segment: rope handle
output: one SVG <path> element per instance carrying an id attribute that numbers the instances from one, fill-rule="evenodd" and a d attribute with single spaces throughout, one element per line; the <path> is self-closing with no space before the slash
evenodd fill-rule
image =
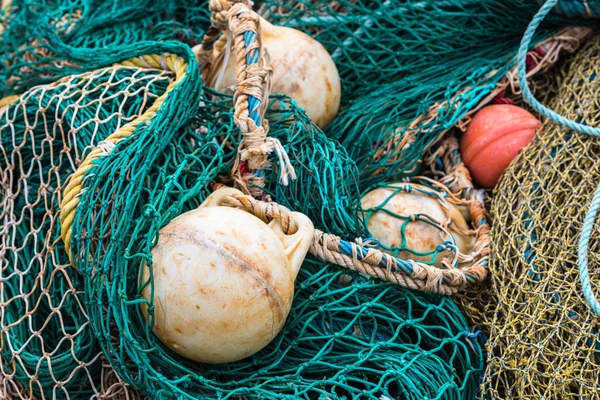
<path id="1" fill-rule="evenodd" d="M 592 136 L 600 136 L 600 129 L 576 122 L 560 115 L 544 106 L 535 98 L 530 89 L 527 82 L 526 69 L 526 54 L 534 34 L 541 22 L 555 6 L 559 0 L 546 0 L 530 23 L 522 39 L 518 53 L 518 74 L 519 82 L 525 101 L 538 113 L 551 120 L 570 129 Z M 590 207 L 585 216 L 578 245 L 578 265 L 583 294 L 591 309 L 595 313 L 600 317 L 600 303 L 592 290 L 589 275 L 588 260 L 589 242 L 600 203 L 600 183 L 593 196 Z"/>
<path id="2" fill-rule="evenodd" d="M 358 272 L 413 289 L 449 295 L 457 292 L 461 289 L 475 284 L 484 280 L 488 275 L 487 261 L 489 238 L 487 234 L 483 235 L 478 247 L 481 257 L 472 265 L 465 268 L 444 269 L 411 260 L 401 260 L 364 243 L 362 239 L 358 239 L 354 242 L 346 241 L 335 235 L 326 233 L 316 229 L 309 252 L 320 259 Z M 276 203 L 257 200 L 250 195 L 241 195 L 227 196 L 220 205 L 241 209 L 254 215 L 266 223 L 277 220 L 280 224 L 284 233 L 292 236 L 298 229 L 289 209 Z M 488 226 L 484 222 L 484 228 Z"/>
<path id="3" fill-rule="evenodd" d="M 234 95 L 234 122 L 242 134 L 238 159 L 233 169 L 233 174 L 238 176 L 236 180 L 247 194 L 251 192 L 245 183 L 256 176 L 260 177 L 264 176 L 263 170 L 269 165 L 268 157 L 275 150 L 280 162 L 280 182 L 286 186 L 289 178 L 296 179 L 295 172 L 283 147 L 278 139 L 268 137 L 268 124 L 263 115 L 267 107 L 272 71 L 267 62 L 261 39 L 260 16 L 251 10 L 252 0 L 210 0 L 209 7 L 211 14 L 211 26 L 207 31 L 198 50 L 195 50 L 200 65 L 204 82 L 211 72 L 215 59 L 215 54 L 224 51 L 229 55 L 229 46 L 233 47 L 236 58 L 236 77 L 237 85 Z M 250 173 L 248 177 L 241 177 L 240 161 L 247 162 Z M 264 180 L 253 180 L 255 185 L 264 186 Z M 221 67 L 225 68 L 227 64 L 226 58 Z M 260 189 L 255 195 L 260 195 Z"/>

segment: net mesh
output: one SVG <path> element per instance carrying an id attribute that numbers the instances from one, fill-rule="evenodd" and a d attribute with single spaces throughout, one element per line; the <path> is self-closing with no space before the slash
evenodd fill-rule
<path id="1" fill-rule="evenodd" d="M 534 141 L 512 164 L 494 193 L 491 212 L 494 222 L 492 233 L 495 241 L 491 262 L 496 309 L 490 324 L 491 332 L 487 347 L 489 354 L 484 385 L 485 393 L 495 398 L 559 398 L 564 399 L 595 398 L 600 395 L 598 376 L 598 320 L 583 297 L 577 265 L 577 246 L 586 208 L 600 176 L 600 171 L 595 160 L 600 149 L 598 139 L 571 131 L 548 121 Z M 537 85 L 537 94 L 551 109 L 571 119 L 597 127 L 598 107 L 596 95 L 598 88 L 598 53 L 600 37 L 596 34 L 579 53 L 543 78 Z M 593 288 L 599 286 L 597 224 L 590 245 L 590 276 Z"/>
<path id="2" fill-rule="evenodd" d="M 416 175 L 423 171 L 421 157 L 424 151 L 456 124 L 491 92 L 510 70 L 523 33 L 539 6 L 532 0 L 515 0 L 508 3 L 494 0 L 477 1 L 343 0 L 329 2 L 325 1 L 304 0 L 287 3 L 266 0 L 258 10 L 276 23 L 300 29 L 311 34 L 330 51 L 342 78 L 343 106 L 338 116 L 325 132 L 342 144 L 360 168 L 362 188 L 394 178 Z M 547 19 L 534 40 L 538 42 L 553 35 L 566 21 L 565 16 L 555 15 Z M 585 20 L 578 18 L 578 24 L 586 24 Z"/>
<path id="3" fill-rule="evenodd" d="M 262 396 L 267 398 L 337 396 L 374 398 L 403 392 L 407 398 L 461 398 L 475 394 L 483 367 L 481 349 L 451 297 L 421 294 L 312 260 L 307 261 L 297 281 L 294 307 L 282 334 L 256 357 L 238 363 L 208 368 L 189 362 L 162 346 L 140 314 L 139 268 L 149 257 L 158 229 L 179 213 L 198 206 L 209 192 L 211 181 L 227 182 L 240 139 L 235 132 L 230 97 L 206 90 L 201 100 L 196 83 L 197 65 L 192 65 L 177 91 L 168 91 L 175 78 L 170 71 L 118 66 L 66 78 L 54 84 L 34 88 L 3 110 L 3 242 L 12 244 L 3 248 L 3 389 L 17 398 L 38 397 L 42 398 L 140 395 L 113 375 L 112 367 L 124 381 L 151 397 L 200 396 L 209 397 Z M 302 187 L 277 185 L 277 162 L 266 173 L 271 177 L 268 191 L 276 199 L 314 217 L 318 227 L 349 232 L 356 228 L 357 215 L 345 201 L 358 201 L 358 173 L 342 147 L 336 146 L 308 121 L 291 100 L 278 96 L 273 112 L 268 112 L 272 135 L 282 140 L 302 179 L 319 181 L 320 195 L 301 205 Z M 73 238 L 77 271 L 69 266 L 60 235 L 58 207 L 66 180 L 94 147 L 107 150 L 86 177 Z M 106 138 L 143 115 L 166 92 L 170 93 L 158 111 L 166 113 L 136 127 L 135 134 L 111 146 Z M 329 216 L 329 201 L 337 199 L 345 213 Z M 172 107 L 184 100 L 198 107 Z M 336 185 L 323 184 L 332 178 Z"/>
<path id="4" fill-rule="evenodd" d="M 11 105 L 0 110 L 0 150 L 2 165 L 0 180 L 2 185 L 0 222 L 2 278 L 0 297 L 2 305 L 2 367 L 5 395 L 29 397 L 19 389 L 19 383 L 36 395 L 44 393 L 46 397 L 90 396 L 100 388 L 101 353 L 95 342 L 84 306 L 82 278 L 71 266 L 64 250 L 57 218 L 61 193 L 66 179 L 92 149 L 117 128 L 141 115 L 165 89 L 173 78 L 167 72 L 115 67 L 68 77 L 53 84 L 32 89 Z"/>
<path id="5" fill-rule="evenodd" d="M 452 298 L 410 290 L 308 258 L 297 279 L 293 307 L 282 333 L 259 354 L 236 363 L 209 367 L 185 360 L 160 344 L 141 314 L 143 299 L 140 269 L 152 267 L 150 251 L 161 227 L 181 213 L 197 207 L 217 184 L 234 184 L 231 176 L 241 139 L 234 122 L 233 99 L 202 86 L 198 67 L 188 45 L 199 43 L 209 20 L 206 2 L 68 1 L 13 1 L 6 9 L 0 41 L 0 95 L 25 94 L 0 101 L 1 260 L 1 391 L 9 398 L 280 398 L 404 398 L 459 399 L 476 397 L 483 366 L 481 336 L 474 334 Z M 266 193 L 273 201 L 308 215 L 318 228 L 348 239 L 367 234 L 359 209 L 360 195 L 375 185 L 423 172 L 458 196 L 467 196 L 444 179 L 450 174 L 432 144 L 493 90 L 510 69 L 523 30 L 537 7 L 533 1 L 515 0 L 510 8 L 495 1 L 343 1 L 333 2 L 260 2 L 261 12 L 280 24 L 299 27 L 320 40 L 331 51 L 342 76 L 345 100 L 343 111 L 325 133 L 316 128 L 292 100 L 280 95 L 270 97 L 269 135 L 281 141 L 299 178 L 286 187 L 278 182 L 281 166 L 276 158 L 265 171 Z M 60 234 L 59 206 L 67 182 L 89 153 L 100 150 L 100 155 L 82 181 L 71 242 L 76 269 L 71 267 Z M 549 37 L 569 20 L 554 16 L 536 38 Z M 108 140 L 128 125 L 130 134 Z M 459 296 L 463 309 L 474 304 Z"/>
<path id="6" fill-rule="evenodd" d="M 20 93 L 35 85 L 49 83 L 63 76 L 80 73 L 109 65 L 117 60 L 123 60 L 136 55 L 131 53 L 131 45 L 175 39 L 191 45 L 199 44 L 210 19 L 206 0 L 151 1 L 107 0 L 42 0 L 34 2 L 23 0 L 11 0 L 3 9 L 4 16 L 0 15 L 1 24 L 0 33 L 0 63 L 5 67 L 0 70 L 0 97 Z M 125 49 L 121 58 L 115 55 Z"/>

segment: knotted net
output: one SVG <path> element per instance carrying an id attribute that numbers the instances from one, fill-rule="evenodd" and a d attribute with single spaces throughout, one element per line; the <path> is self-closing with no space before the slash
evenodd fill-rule
<path id="1" fill-rule="evenodd" d="M 557 398 L 566 399 L 599 397 L 600 391 L 598 376 L 598 318 L 590 309 L 583 295 L 577 263 L 577 246 L 585 213 L 600 176 L 597 165 L 598 139 L 572 131 L 552 122 L 547 122 L 531 144 L 512 164 L 494 193 L 491 211 L 494 221 L 492 234 L 495 242 L 490 265 L 497 305 L 487 346 L 489 354 L 484 383 L 485 393 L 495 398 Z M 596 33 L 575 56 L 553 71 L 537 88 L 538 98 L 546 98 L 549 107 L 567 118 L 597 127 L 598 53 L 600 38 Z M 592 288 L 598 287 L 598 229 L 595 225 L 590 243 L 589 266 Z"/>
<path id="2" fill-rule="evenodd" d="M 342 78 L 343 106 L 338 116 L 326 130 L 327 134 L 341 143 L 356 162 L 361 172 L 362 189 L 370 185 L 421 173 L 424 167 L 421 161 L 423 152 L 481 103 L 490 102 L 488 96 L 513 68 L 516 54 L 523 32 L 539 7 L 534 0 L 499 1 L 495 0 L 471 1 L 344 0 L 332 1 L 301 0 L 282 4 L 278 1 L 265 0 L 260 11 L 277 23 L 303 30 L 311 34 L 330 51 Z M 555 34 L 571 20 L 580 25 L 591 22 L 580 16 L 588 16 L 589 5 L 569 0 L 560 3 L 554 15 L 549 16 L 537 33 L 533 43 L 539 43 Z"/>
<path id="3" fill-rule="evenodd" d="M 53 84 L 33 88 L 3 108 L 2 141 L 3 216 L 2 241 L 11 245 L 3 248 L 2 348 L 3 390 L 15 398 L 103 398 L 147 395 L 153 398 L 302 397 L 377 397 L 402 394 L 409 398 L 460 398 L 474 396 L 483 366 L 481 349 L 451 297 L 412 292 L 395 285 L 336 268 L 312 259 L 307 261 L 297 281 L 294 305 L 284 331 L 264 350 L 252 358 L 232 364 L 207 367 L 186 360 L 168 350 L 155 338 L 140 312 L 139 270 L 148 260 L 159 229 L 180 213 L 198 206 L 210 191 L 211 182 L 228 182 L 241 137 L 235 127 L 231 98 L 210 91 L 199 84 L 199 69 L 189 49 L 163 44 L 172 53 L 134 58 L 119 65 L 61 79 Z M 271 135 L 283 141 L 299 175 L 322 182 L 334 179 L 335 185 L 319 184 L 321 194 L 311 202 L 299 203 L 304 194 L 300 183 L 285 187 L 278 183 L 277 160 L 266 173 L 270 196 L 317 218 L 318 227 L 348 232 L 357 219 L 349 204 L 358 204 L 358 171 L 345 151 L 318 131 L 288 98 L 277 96 L 275 109 L 268 113 Z M 96 157 L 82 181 L 70 247 L 77 270 L 69 265 L 68 252 L 59 234 L 67 225 L 58 213 L 65 210 L 66 185 L 75 181 L 74 170 L 84 166 L 92 153 Z M 329 218 L 329 198 L 339 198 L 338 213 Z"/>
<path id="4" fill-rule="evenodd" d="M 177 39 L 195 45 L 203 34 L 198 28 L 208 13 L 194 14 L 193 9 L 160 2 L 44 2 L 50 13 L 13 1 L 2 41 L 4 69 L 2 94 L 25 93 L 2 104 L 2 241 L 9 244 L 2 249 L 2 391 L 13 398 L 123 398 L 147 395 L 153 398 L 299 397 L 304 398 L 400 397 L 407 398 L 474 398 L 483 366 L 481 346 L 451 297 L 412 291 L 309 258 L 297 278 L 294 305 L 284 330 L 269 346 L 250 359 L 210 368 L 188 361 L 164 348 L 141 316 L 140 268 L 148 268 L 159 229 L 180 213 L 197 207 L 216 184 L 231 184 L 242 136 L 237 132 L 232 99 L 201 86 L 198 67 L 187 45 L 157 40 Z M 270 122 L 269 136 L 279 139 L 299 177 L 287 186 L 278 183 L 282 166 L 275 156 L 264 171 L 265 194 L 278 203 L 309 215 L 317 227 L 348 239 L 364 235 L 366 229 L 357 212 L 361 192 L 376 182 L 410 175 L 411 168 L 400 165 L 379 171 L 375 181 L 359 174 L 372 164 L 373 154 L 361 163 L 348 145 L 348 151 L 316 129 L 292 100 L 275 95 L 265 116 Z M 506 14 L 482 12 L 478 2 L 456 3 L 448 9 L 427 2 L 423 12 L 416 12 L 415 2 L 399 2 L 396 8 L 411 7 L 405 15 L 415 32 L 431 18 L 429 10 L 440 10 L 441 21 L 461 10 L 483 25 L 498 23 L 511 30 Z M 450 79 L 443 79 L 434 87 L 450 99 L 465 88 L 474 104 L 491 91 L 502 75 L 477 75 L 479 66 L 473 64 L 447 89 Z M 452 186 L 442 152 L 432 151 L 429 178 L 457 193 L 469 187 Z M 404 104 L 426 100 L 418 115 L 409 109 L 405 117 L 394 112 L 385 115 L 394 129 L 414 122 L 433 105 L 421 91 Z M 420 164 L 421 153 L 455 122 L 447 122 L 443 129 L 418 132 L 419 147 L 411 153 L 409 165 Z M 61 220 L 67 184 L 82 186 L 77 197 L 76 216 Z M 460 86 L 472 75 L 486 77 L 484 87 Z M 455 44 L 464 62 L 473 56 L 466 41 Z M 448 40 L 447 31 L 431 33 L 432 43 Z M 379 74 L 379 61 L 361 73 L 367 76 Z M 72 173 L 83 166 L 91 168 L 75 181 Z M 62 229 L 71 239 L 68 250 L 60 238 Z M 434 64 L 430 47 L 422 56 Z M 385 97 L 395 100 L 399 92 L 388 91 Z M 365 141 L 380 146 L 376 135 Z M 69 267 L 68 252 L 78 268 Z M 93 152 L 95 159 L 87 165 L 84 161 Z M 406 37 L 396 37 L 396 44 L 406 42 Z M 424 82 L 432 69 L 419 77 Z M 467 111 L 467 106 L 449 120 Z"/>

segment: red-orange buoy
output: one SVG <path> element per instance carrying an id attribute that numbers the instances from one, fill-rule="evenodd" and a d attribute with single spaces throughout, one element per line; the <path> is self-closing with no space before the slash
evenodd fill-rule
<path id="1" fill-rule="evenodd" d="M 461 150 L 463 159 L 475 182 L 480 186 L 486 188 L 493 188 L 506 168 L 517 155 L 520 149 L 526 146 L 533 138 L 537 129 L 542 125 L 538 119 L 526 110 L 517 106 L 505 104 L 489 105 L 482 109 L 474 116 L 461 140 Z"/>

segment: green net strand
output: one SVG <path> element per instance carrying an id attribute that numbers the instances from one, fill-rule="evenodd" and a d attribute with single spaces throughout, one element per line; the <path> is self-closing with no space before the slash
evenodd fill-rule
<path id="1" fill-rule="evenodd" d="M 268 0 L 257 2 L 259 12 L 276 24 L 288 26 L 305 31 L 325 46 L 334 59 L 342 80 L 344 102 L 350 103 L 379 85 L 410 78 L 416 82 L 427 83 L 428 79 L 447 74 L 453 74 L 453 69 L 467 63 L 462 76 L 476 71 L 478 67 L 495 69 L 498 57 L 504 64 L 514 57 L 520 39 L 529 22 L 539 7 L 534 0 L 514 0 L 509 2 L 461 0 L 438 1 L 386 0 L 351 0 L 329 1 L 299 0 L 282 3 L 278 1 Z M 552 15 L 549 19 L 544 31 L 540 37 L 549 36 L 566 23 L 564 15 Z"/>
<path id="2" fill-rule="evenodd" d="M 305 0 L 286 3 L 264 1 L 259 11 L 278 24 L 301 29 L 311 34 L 331 52 L 342 79 L 344 105 L 340 113 L 326 131 L 328 135 L 341 143 L 356 162 L 361 172 L 361 189 L 386 180 L 421 174 L 422 170 L 421 154 L 490 93 L 511 68 L 523 33 L 537 9 L 535 2 L 522 0 L 510 2 L 482 1 L 361 1 L 318 2 Z M 553 35 L 569 21 L 563 15 L 553 15 L 534 38 L 536 43 Z"/>
<path id="3" fill-rule="evenodd" d="M 206 1 L 133 1 L 111 0 L 107 1 L 89 0 L 46 0 L 35 3 L 24 0 L 13 0 L 5 11 L 4 32 L 0 33 L 0 80 L 0 96 L 20 93 L 32 86 L 51 82 L 61 77 L 107 66 L 117 60 L 135 56 L 129 53 L 120 58 L 114 53 L 131 51 L 132 45 L 138 43 L 175 40 L 194 45 L 201 40 L 203 30 L 209 23 Z M 144 50 L 141 54 L 149 54 Z"/>
<path id="4" fill-rule="evenodd" d="M 320 129 L 316 127 L 292 99 L 280 95 L 272 96 L 266 117 L 269 122 L 271 136 L 281 141 L 296 172 L 297 178 L 284 185 L 278 184 L 278 162 L 270 169 L 266 171 L 266 191 L 280 204 L 292 210 L 302 212 L 310 218 L 318 229 L 345 237 L 357 237 L 366 233 L 364 224 L 356 212 L 360 203 L 359 172 L 354 161 L 337 142 L 328 138 Z M 290 115 L 294 116 L 294 122 L 290 123 Z"/>
<path id="5" fill-rule="evenodd" d="M 58 217 L 61 186 L 91 149 L 121 125 L 139 116 L 164 91 L 172 78 L 164 72 L 115 67 L 90 73 L 68 77 L 51 85 L 32 88 L 16 102 L 0 111 L 0 146 L 2 150 L 0 176 L 2 182 L 0 230 L 2 245 L 2 339 L 1 343 L 2 375 L 29 388 L 31 395 L 60 398 L 83 398 L 92 396 L 99 381 L 101 364 L 100 355 L 84 306 L 82 277 L 69 265 L 60 236 Z M 10 383 L 3 386 L 7 393 L 14 389 Z"/>

